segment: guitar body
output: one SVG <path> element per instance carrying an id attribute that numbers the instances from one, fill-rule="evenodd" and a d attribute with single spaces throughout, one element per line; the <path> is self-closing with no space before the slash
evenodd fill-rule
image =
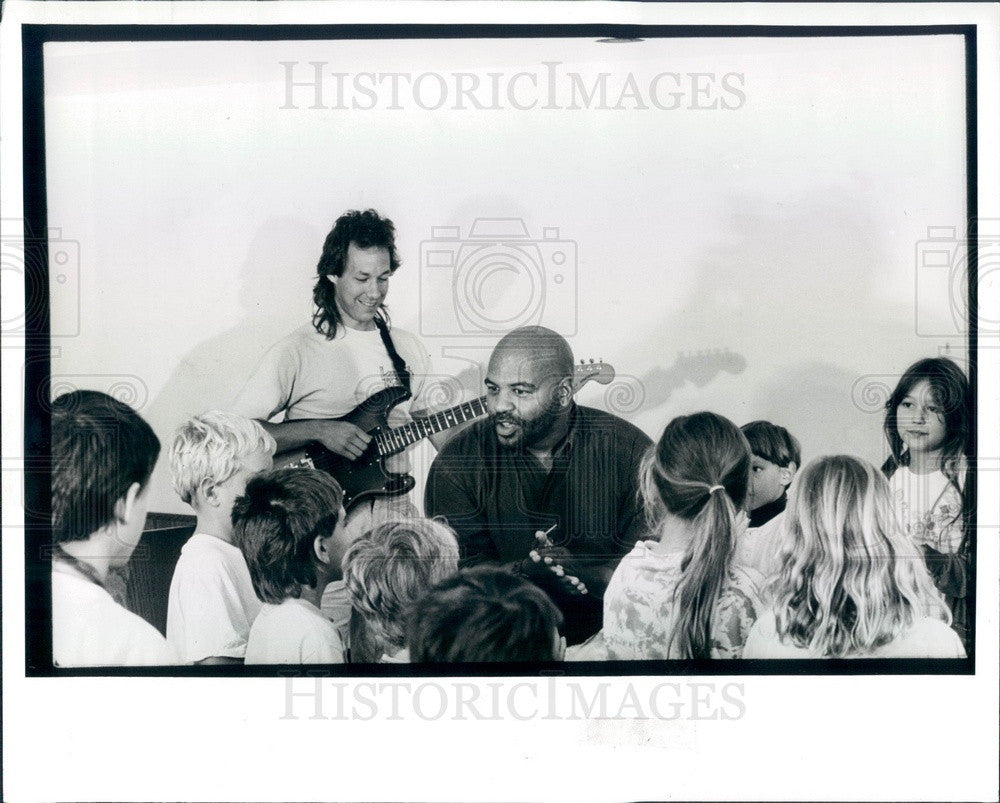
<path id="1" fill-rule="evenodd" d="M 377 450 L 375 436 L 388 429 L 387 415 L 395 406 L 409 398 L 409 394 L 403 387 L 395 386 L 379 391 L 339 420 L 354 424 L 372 437 L 366 452 L 355 460 L 338 455 L 315 441 L 302 449 L 287 451 L 275 456 L 274 468 L 308 467 L 321 470 L 333 476 L 344 490 L 344 507 L 348 510 L 362 501 L 381 496 L 395 496 L 407 493 L 415 486 L 415 480 L 410 475 L 387 472 Z"/>

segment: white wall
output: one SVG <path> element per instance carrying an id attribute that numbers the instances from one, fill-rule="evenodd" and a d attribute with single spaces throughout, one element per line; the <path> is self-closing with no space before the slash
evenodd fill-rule
<path id="1" fill-rule="evenodd" d="M 797 434 L 807 456 L 848 451 L 878 462 L 884 453 L 878 411 L 885 391 L 912 360 L 943 351 L 964 360 L 964 336 L 955 325 L 946 280 L 916 265 L 929 226 L 961 226 L 965 216 L 965 119 L 962 39 L 955 37 L 872 39 L 694 39 L 605 44 L 586 40 L 477 40 L 238 43 L 82 43 L 46 45 L 46 115 L 49 224 L 80 251 L 52 288 L 55 386 L 109 388 L 138 407 L 167 445 L 174 427 L 190 414 L 228 403 L 269 343 L 308 318 L 313 270 L 332 220 L 348 208 L 375 207 L 395 220 L 404 267 L 392 280 L 389 302 L 395 325 L 439 335 L 455 304 L 440 284 L 441 269 L 423 270 L 421 246 L 438 226 L 460 226 L 464 238 L 476 217 L 521 217 L 536 240 L 548 226 L 576 247 L 576 278 L 555 286 L 549 261 L 541 321 L 567 332 L 577 356 L 604 357 L 623 378 L 609 389 L 589 386 L 580 400 L 619 411 L 654 436 L 673 415 L 713 409 L 740 423 L 767 417 Z M 313 109 L 313 89 L 297 87 L 287 109 L 284 62 L 295 62 L 294 80 L 311 79 L 313 61 L 324 62 L 324 106 L 337 104 L 333 72 L 359 73 L 435 73 L 449 83 L 449 99 L 441 109 L 421 108 L 405 85 L 396 110 L 384 81 L 374 109 Z M 500 109 L 455 109 L 454 72 L 475 73 L 485 88 L 498 72 L 502 89 L 522 70 L 536 75 L 539 91 L 518 78 L 515 101 L 539 100 L 532 110 Z M 457 374 L 488 354 L 496 334 L 427 337 L 441 374 Z M 612 107 L 631 73 L 648 108 L 570 108 L 570 72 L 591 85 L 606 71 Z M 656 109 L 649 99 L 649 81 L 663 71 L 681 74 L 687 86 L 679 109 Z M 524 276 L 505 288 L 497 277 L 484 283 L 500 310 L 515 310 L 527 287 Z M 693 109 L 688 73 L 714 73 L 702 105 L 718 99 L 738 109 Z M 183 512 L 161 465 L 157 470 L 152 509 Z M 545 109 L 546 62 L 558 62 L 557 109 Z M 745 101 L 720 87 L 723 74 L 738 74 Z M 422 105 L 434 105 L 437 78 L 424 79 Z"/>

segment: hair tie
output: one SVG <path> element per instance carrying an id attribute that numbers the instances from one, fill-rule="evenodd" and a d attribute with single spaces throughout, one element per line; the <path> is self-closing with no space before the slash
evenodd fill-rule
<path id="1" fill-rule="evenodd" d="M 714 492 L 718 490 L 722 490 L 724 491 L 725 489 L 723 485 L 714 485 L 710 487 L 708 491 L 710 495 L 714 493 Z"/>

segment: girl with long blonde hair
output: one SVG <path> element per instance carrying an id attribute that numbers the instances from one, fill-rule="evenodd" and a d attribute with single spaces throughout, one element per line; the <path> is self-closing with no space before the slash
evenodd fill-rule
<path id="1" fill-rule="evenodd" d="M 769 588 L 773 610 L 759 617 L 746 642 L 743 658 L 853 658 L 857 657 L 904 658 L 933 657 L 959 658 L 966 656 L 959 637 L 948 627 L 952 617 L 944 600 L 933 584 L 917 545 L 906 535 L 892 505 L 888 484 L 883 475 L 867 462 L 847 455 L 816 459 L 803 470 L 786 512 L 781 569 Z"/>

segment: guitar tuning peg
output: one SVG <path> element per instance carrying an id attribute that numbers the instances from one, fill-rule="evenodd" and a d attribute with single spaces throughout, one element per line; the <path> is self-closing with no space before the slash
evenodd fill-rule
<path id="1" fill-rule="evenodd" d="M 590 364 L 594 364 L 594 362 L 595 362 L 593 358 L 590 358 Z"/>

